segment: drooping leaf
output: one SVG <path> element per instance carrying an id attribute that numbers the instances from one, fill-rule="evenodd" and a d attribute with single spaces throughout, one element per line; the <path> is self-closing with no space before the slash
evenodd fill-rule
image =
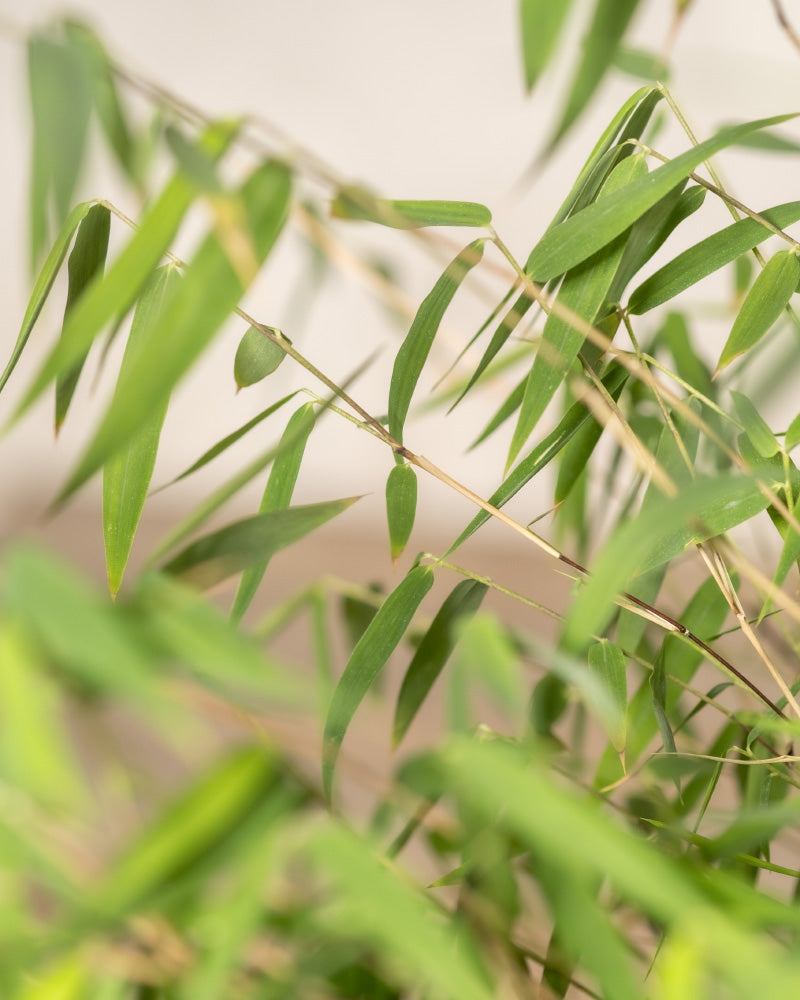
<path id="1" fill-rule="evenodd" d="M 415 518 L 417 501 L 417 478 L 413 467 L 407 463 L 392 466 L 386 485 L 386 503 L 391 557 L 394 564 L 404 550 L 412 531 Z"/>
<path id="2" fill-rule="evenodd" d="M 420 306 L 409 331 L 395 358 L 390 385 L 388 409 L 389 433 L 402 444 L 404 424 L 413 394 L 445 312 L 460 285 L 468 273 L 482 259 L 484 240 L 477 240 L 467 246 L 449 265 Z"/>
<path id="3" fill-rule="evenodd" d="M 758 343 L 776 321 L 796 290 L 800 279 L 800 261 L 793 250 L 776 251 L 759 274 L 743 302 L 721 354 L 716 369 L 716 375 L 738 357 L 745 353 Z"/>
<path id="4" fill-rule="evenodd" d="M 478 203 L 458 201 L 391 200 L 378 198 L 365 189 L 357 187 L 341 188 L 331 204 L 331 213 L 335 218 L 366 220 L 396 229 L 411 229 L 433 226 L 455 226 L 482 227 L 490 225 L 492 216 L 489 209 Z"/>
<path id="5" fill-rule="evenodd" d="M 125 443 L 154 408 L 163 404 L 178 381 L 196 359 L 238 302 L 256 270 L 244 273 L 230 257 L 215 233 L 202 243 L 179 288 L 166 305 L 130 367 L 119 376 L 113 398 L 97 432 L 61 493 L 60 501 L 66 499 L 115 451 Z M 258 265 L 265 259 L 281 232 L 287 215 L 290 185 L 289 171 L 281 164 L 270 162 L 256 169 L 242 188 L 241 195 L 247 220 L 253 263 Z"/>
<path id="6" fill-rule="evenodd" d="M 166 144 L 175 158 L 177 165 L 199 193 L 214 195 L 222 195 L 223 185 L 217 175 L 216 160 L 203 149 L 201 145 L 190 140 L 174 124 L 168 124 L 163 134 Z"/>
<path id="7" fill-rule="evenodd" d="M 666 82 L 669 75 L 668 66 L 660 55 L 643 49 L 624 46 L 619 46 L 615 52 L 612 61 L 613 65 L 622 72 L 637 79 L 644 80 Z"/>
<path id="8" fill-rule="evenodd" d="M 618 713 L 617 725 L 612 726 L 609 736 L 617 753 L 621 754 L 625 751 L 626 738 L 627 684 L 625 656 L 619 646 L 604 639 L 591 645 L 588 651 L 588 660 L 590 668 L 597 676 L 608 692 L 611 700 Z"/>
<path id="9" fill-rule="evenodd" d="M 553 3 L 548 0 L 520 0 L 519 9 L 523 61 L 526 89 L 530 92 L 550 61 L 569 12 L 572 0 L 565 0 L 561 3 Z"/>
<path id="10" fill-rule="evenodd" d="M 286 353 L 257 327 L 251 326 L 244 334 L 237 348 L 234 361 L 234 376 L 237 387 L 241 388 L 255 384 L 274 372 L 286 357 Z M 279 330 L 274 332 L 290 343 Z"/>
<path id="11" fill-rule="evenodd" d="M 65 324 L 70 313 L 91 282 L 101 277 L 106 261 L 110 231 L 110 210 L 104 205 L 95 203 L 79 225 L 73 248 L 68 261 L 68 291 L 64 317 Z M 63 373 L 56 379 L 55 404 L 55 426 L 57 432 L 64 420 L 85 360 L 85 354 L 70 371 Z"/>
<path id="12" fill-rule="evenodd" d="M 756 408 L 747 396 L 731 389 L 731 394 L 737 414 L 752 445 L 763 458 L 770 458 L 780 452 L 780 445 L 775 436 Z"/>
<path id="13" fill-rule="evenodd" d="M 167 408 L 166 399 L 158 408 L 152 411 L 125 445 L 109 457 L 103 468 L 103 528 L 108 582 L 111 595 L 115 597 L 120 587 L 153 473 L 161 431 Z M 160 314 L 182 279 L 178 271 L 170 264 L 158 270 L 143 292 L 137 304 L 120 370 L 120 377 L 133 364 L 148 339 L 150 329 L 158 323 Z"/>
<path id="14" fill-rule="evenodd" d="M 385 601 L 372 620 L 353 651 L 335 689 L 328 709 L 323 738 L 322 780 L 326 799 L 331 800 L 334 771 L 340 748 L 352 718 L 367 692 L 406 631 L 423 599 L 432 586 L 434 577 L 430 567 L 415 566 L 406 576 Z"/>
<path id="15" fill-rule="evenodd" d="M 754 219 L 745 218 L 711 235 L 680 254 L 653 274 L 634 291 L 629 300 L 628 309 L 633 314 L 642 314 L 671 299 L 707 276 L 771 237 L 773 233 Z M 780 228 L 788 226 L 800 219 L 800 200 L 776 206 L 760 213 L 767 221 Z"/>
<path id="16" fill-rule="evenodd" d="M 646 176 L 599 203 L 593 203 L 546 232 L 529 257 L 525 269 L 531 279 L 541 284 L 571 269 L 614 239 L 707 158 L 736 142 L 741 137 L 795 117 L 790 114 L 749 122 L 724 130 L 652 171 Z"/>
<path id="17" fill-rule="evenodd" d="M 401 742 L 413 720 L 454 649 L 459 638 L 459 629 L 478 609 L 488 589 L 487 585 L 475 580 L 467 579 L 458 583 L 445 600 L 433 620 L 417 649 L 406 671 L 395 707 L 392 742 L 394 748 Z"/>
<path id="18" fill-rule="evenodd" d="M 664 650 L 663 647 L 655 661 L 654 668 L 649 681 L 652 696 L 653 708 L 654 713 L 664 748 L 668 753 L 676 753 L 676 747 L 673 734 L 666 711 L 666 679 Z"/>
<path id="19" fill-rule="evenodd" d="M 234 522 L 193 542 L 166 563 L 162 570 L 196 586 L 205 589 L 242 570 L 269 560 L 276 552 L 296 542 L 353 504 L 359 497 L 343 499 L 270 511 Z"/>
<path id="20" fill-rule="evenodd" d="M 278 452 L 272 466 L 259 509 L 259 513 L 282 510 L 289 507 L 308 439 L 315 423 L 314 403 L 306 403 L 294 413 L 288 422 L 278 446 Z M 231 612 L 231 621 L 240 621 L 250 604 L 265 573 L 268 563 L 268 559 L 246 569 L 242 575 Z"/>
<path id="21" fill-rule="evenodd" d="M 34 326 L 52 288 L 68 250 L 74 233 L 96 203 L 88 201 L 76 206 L 65 221 L 56 240 L 43 264 L 35 283 L 14 348 L 3 372 L 0 376 L 0 390 L 1 392 L 13 371 L 25 347 Z"/>

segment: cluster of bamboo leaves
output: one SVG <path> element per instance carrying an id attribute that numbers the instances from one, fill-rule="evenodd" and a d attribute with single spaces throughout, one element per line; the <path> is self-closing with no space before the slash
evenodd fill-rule
<path id="1" fill-rule="evenodd" d="M 780 365 L 796 373 L 798 244 L 785 230 L 800 219 L 800 201 L 751 208 L 734 201 L 716 179 L 710 157 L 760 136 L 797 154 L 774 130 L 793 114 L 734 125 L 666 155 L 652 148 L 658 112 L 681 117 L 663 85 L 645 84 L 621 106 L 576 174 L 565 200 L 524 261 L 517 261 L 479 203 L 387 199 L 336 177 L 313 157 L 267 148 L 242 180 L 222 180 L 225 155 L 250 134 L 245 120 L 211 121 L 152 87 L 153 121 L 142 127 L 130 116 L 119 81 L 144 89 L 116 66 L 87 27 L 67 20 L 32 36 L 28 47 L 33 133 L 31 219 L 34 290 L 0 382 L 19 377 L 43 307 L 67 285 L 60 336 L 36 364 L 9 424 L 53 392 L 56 430 L 66 421 L 89 355 L 106 365 L 112 340 L 126 340 L 112 395 L 52 507 L 54 515 L 94 476 L 101 475 L 107 593 L 47 549 L 19 544 L 4 551 L 0 584 L 0 994 L 15 1000 L 262 997 L 484 998 L 588 995 L 616 999 L 793 996 L 799 988 L 795 768 L 798 606 L 788 587 L 797 572 L 800 417 L 775 434 L 740 378 L 769 342 L 785 341 Z M 373 414 L 278 329 L 238 308 L 286 228 L 293 207 L 340 240 L 354 224 L 442 232 L 453 258 L 417 309 L 395 354 L 384 414 Z M 180 481 L 282 420 L 267 446 L 194 506 L 136 574 L 126 572 L 174 389 L 234 313 L 244 329 L 231 369 L 238 387 L 261 386 L 286 358 L 306 371 L 309 390 L 275 397 L 255 418 L 173 472 Z M 318 422 L 348 417 L 395 459 L 386 482 L 386 593 L 357 580 L 320 580 L 243 626 L 271 559 L 358 502 L 335 482 L 326 501 L 292 504 L 307 445 Z M 485 404 L 481 388 L 516 380 L 477 441 L 506 466 L 492 495 L 480 497 L 417 451 L 412 415 L 430 381 L 429 356 L 450 303 L 486 271 L 507 285 L 436 404 L 438 414 Z M 532 600 L 451 561 L 459 548 L 493 518 L 517 539 L 521 556 L 578 581 L 568 605 L 543 609 L 559 623 L 556 643 L 541 641 Z M 596 2 L 582 61 L 553 142 L 566 132 L 613 60 L 637 3 Z M 348 764 L 351 724 L 391 661 L 403 670 L 384 744 L 394 752 L 386 775 Z M 420 476 L 434 477 L 476 508 L 444 553 L 411 555 Z M 729 333 L 713 367 L 699 349 L 682 294 L 724 267 L 736 274 Z M 107 201 L 76 201 L 90 133 L 99 133 L 143 207 L 133 226 Z M 522 37 L 529 86 L 549 62 L 570 4 L 522 3 Z M 555 513 L 539 534 L 507 512 L 506 505 L 552 471 Z M 274 713 L 312 718 L 313 772 L 268 733 Z M 441 733 L 422 751 L 405 747 L 436 684 L 447 692 Z M 246 484 L 264 481 L 259 510 L 213 531 L 206 524 Z M 186 263 L 172 254 L 183 221 L 197 203 L 210 211 L 211 226 Z M 278 658 L 273 640 L 299 619 L 312 637 L 304 672 Z M 754 565 L 735 542 L 751 521 L 774 535 L 774 559 Z M 489 591 L 529 609 L 530 628 L 512 627 L 482 606 Z M 345 805 L 363 770 L 370 774 L 367 819 Z M 598 534 L 590 512 L 597 487 L 618 499 Z M 680 253 L 669 242 L 690 216 L 706 234 Z M 326 200 L 309 209 L 302 188 L 309 174 L 326 185 Z M 727 227 L 704 220 L 710 199 L 732 209 Z M 172 177 L 152 191 L 153 164 L 166 152 Z M 159 771 L 177 756 L 182 779 L 169 791 Z M 225 608 L 207 594 L 224 580 L 235 584 Z M 143 734 L 149 753 L 129 754 L 130 732 Z"/>

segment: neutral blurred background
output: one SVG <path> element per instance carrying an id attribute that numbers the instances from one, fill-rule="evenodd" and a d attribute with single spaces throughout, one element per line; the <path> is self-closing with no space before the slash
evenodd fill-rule
<path id="1" fill-rule="evenodd" d="M 616 73 L 602 86 L 590 108 L 550 162 L 520 183 L 557 116 L 590 4 L 577 2 L 569 31 L 571 44 L 531 97 L 524 94 L 516 2 L 373 0 L 197 3 L 186 0 L 81 0 L 67 9 L 93 26 L 118 61 L 211 114 L 253 113 L 276 125 L 347 178 L 362 181 L 388 197 L 473 199 L 491 207 L 498 232 L 522 260 L 548 223 L 601 130 L 639 82 Z M 772 4 L 695 0 L 671 54 L 671 89 L 700 139 L 725 123 L 800 110 L 800 55 L 780 28 Z M 290 232 L 245 305 L 261 321 L 283 327 L 300 351 L 335 379 L 343 379 L 377 349 L 377 359 L 353 387 L 353 394 L 377 415 L 385 410 L 392 357 L 409 321 L 398 322 L 353 269 L 336 262 L 318 297 L 309 304 L 300 291 L 309 248 L 297 232 Z M 56 443 L 52 431 L 52 400 L 42 402 L 2 441 L 0 536 L 43 531 L 92 564 L 100 553 L 99 483 L 84 488 L 55 528 L 40 518 L 84 444 L 108 387 L 102 379 L 94 391 L 91 365 L 82 380 L 75 408 Z M 2 158 L 0 356 L 3 365 L 14 343 L 29 291 L 27 220 L 29 137 L 24 31 L 66 12 L 60 1 L 0 2 L 0 119 L 6 152 Z M 154 482 L 163 484 L 219 439 L 285 392 L 303 385 L 324 391 L 288 362 L 264 383 L 236 394 L 232 374 L 233 355 L 244 325 L 233 321 L 180 388 L 164 434 Z M 312 437 L 295 498 L 306 502 L 340 495 L 369 494 L 331 528 L 347 539 L 379 537 L 383 530 L 383 485 L 393 457 L 373 439 L 328 413 Z M 500 481 L 507 439 L 466 456 L 466 447 L 502 398 L 497 387 L 454 412 L 411 420 L 406 442 L 485 495 Z M 432 252 L 406 233 L 370 231 L 360 224 L 343 224 L 338 230 L 344 248 L 390 260 L 401 291 L 413 305 L 429 290 L 452 251 Z M 732 193 L 757 209 L 798 197 L 796 160 L 734 150 L 721 155 L 718 165 Z M 197 479 L 153 499 L 146 531 L 157 538 L 160 518 L 168 519 L 280 434 L 280 416 Z M 420 529 L 411 544 L 415 551 L 448 542 L 473 513 L 466 503 L 435 483 L 421 484 Z M 456 300 L 434 354 L 434 370 L 442 373 L 488 312 L 490 282 Z M 0 400 L 0 421 L 5 422 L 59 326 L 63 294 L 43 313 L 26 357 Z M 630 41 L 656 51 L 662 49 L 671 20 L 673 4 L 655 0 L 640 11 Z M 136 211 L 111 167 L 101 162 L 83 180 L 84 197 L 101 196 Z M 703 330 L 710 359 L 727 334 L 730 318 L 706 312 Z M 694 290 L 699 305 L 725 292 L 729 278 L 720 275 Z M 667 154 L 686 148 L 678 129 L 669 123 L 657 141 Z M 524 522 L 547 510 L 547 497 L 543 490 L 517 509 Z M 485 537 L 495 551 L 513 555 L 516 542 L 497 527 Z M 702 233 L 729 221 L 721 205 L 703 211 Z M 253 511 L 263 479 L 233 504 L 232 512 Z M 786 0 L 786 12 L 800 23 L 800 4 Z M 676 251 L 692 237 L 689 228 L 671 245 Z M 420 400 L 431 387 L 431 380 L 419 387 Z"/>

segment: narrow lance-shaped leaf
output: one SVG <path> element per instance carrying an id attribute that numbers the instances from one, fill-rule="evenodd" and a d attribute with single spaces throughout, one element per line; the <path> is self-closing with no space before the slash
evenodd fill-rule
<path id="1" fill-rule="evenodd" d="M 26 345 L 35 324 L 51 290 L 68 251 L 71 240 L 76 230 L 96 203 L 88 201 L 76 206 L 65 221 L 38 275 L 22 322 L 20 331 L 8 362 L 0 378 L 0 390 L 1 392 L 13 371 Z"/>
<path id="2" fill-rule="evenodd" d="M 392 200 L 377 198 L 364 188 L 351 186 L 340 190 L 331 205 L 331 214 L 336 218 L 371 221 L 391 228 L 410 229 L 434 226 L 451 226 L 484 227 L 490 225 L 492 217 L 489 209 L 479 203 L 459 201 L 411 200 Z"/>
<path id="3" fill-rule="evenodd" d="M 717 365 L 715 376 L 737 358 L 748 351 L 761 340 L 778 318 L 796 290 L 800 279 L 800 262 L 794 250 L 784 250 L 774 254 L 759 274 L 744 301 L 736 318 Z"/>
<path id="4" fill-rule="evenodd" d="M 513 463 L 558 388 L 567 376 L 585 337 L 583 332 L 577 329 L 554 309 L 548 317 L 544 327 L 541 344 L 536 354 L 526 385 L 520 412 L 507 459 L 507 468 Z M 607 293 L 619 266 L 625 247 L 624 240 L 620 237 L 566 275 L 555 301 L 592 324 L 606 300 Z M 598 197 L 598 204 L 627 187 L 647 172 L 646 163 L 641 153 L 622 161 L 612 172 Z"/>
<path id="5" fill-rule="evenodd" d="M 591 645 L 588 652 L 589 667 L 598 677 L 610 696 L 611 701 L 618 714 L 616 723 L 610 726 L 609 736 L 614 747 L 619 755 L 625 752 L 626 735 L 627 685 L 625 657 L 619 646 L 605 639 Z"/>
<path id="6" fill-rule="evenodd" d="M 460 581 L 444 601 L 420 643 L 406 671 L 397 700 L 394 718 L 392 741 L 394 748 L 400 743 L 458 642 L 460 626 L 477 611 L 488 589 L 487 584 L 469 579 Z"/>
<path id="7" fill-rule="evenodd" d="M 412 465 L 404 463 L 392 467 L 387 480 L 385 492 L 391 556 L 393 563 L 396 563 L 406 546 L 414 525 L 417 501 L 417 477 Z"/>
<path id="8" fill-rule="evenodd" d="M 546 232 L 531 254 L 526 265 L 526 272 L 535 282 L 544 283 L 567 271 L 613 240 L 701 163 L 717 152 L 737 142 L 741 137 L 797 116 L 789 114 L 746 123 L 720 132 L 654 170 L 644 177 L 600 203 L 595 202 Z"/>
<path id="9" fill-rule="evenodd" d="M 628 311 L 634 314 L 642 314 L 673 298 L 705 277 L 727 264 L 737 260 L 740 256 L 771 237 L 774 232 L 752 218 L 746 218 L 734 223 L 706 238 L 680 254 L 661 268 L 640 285 L 629 298 Z M 794 201 L 774 207 L 759 213 L 765 220 L 780 228 L 787 227 L 800 219 L 800 201 Z"/>
<path id="10" fill-rule="evenodd" d="M 780 450 L 780 445 L 775 436 L 754 405 L 746 395 L 732 390 L 731 394 L 737 414 L 752 445 L 762 457 L 769 458 L 777 454 Z"/>
<path id="11" fill-rule="evenodd" d="M 197 358 L 238 302 L 247 284 L 255 275 L 255 267 L 245 274 L 230 257 L 216 235 L 212 234 L 203 243 L 189 267 L 178 291 L 170 299 L 155 325 L 148 332 L 148 339 L 129 368 L 119 376 L 113 398 L 97 432 L 61 494 L 61 502 L 78 488 L 112 453 L 124 444 L 153 409 L 163 404 L 180 378 Z M 281 232 L 287 215 L 291 176 L 282 164 L 271 162 L 258 168 L 242 187 L 241 196 L 247 220 L 254 266 L 265 259 Z"/>
<path id="12" fill-rule="evenodd" d="M 467 246 L 449 265 L 420 306 L 409 331 L 395 358 L 390 385 L 388 409 L 388 422 L 390 434 L 402 443 L 404 424 L 413 394 L 445 312 L 460 285 L 468 273 L 482 259 L 484 240 L 477 240 Z"/>
<path id="13" fill-rule="evenodd" d="M 274 372 L 286 357 L 286 353 L 257 327 L 251 325 L 243 336 L 237 348 L 234 360 L 234 377 L 238 389 L 255 384 Z M 290 343 L 288 339 L 280 331 L 274 330 L 275 334 Z"/>
<path id="14" fill-rule="evenodd" d="M 108 583 L 111 596 L 115 597 L 120 587 L 153 473 L 161 431 L 167 408 L 166 400 L 142 422 L 136 434 L 118 451 L 110 456 L 103 469 L 103 525 Z M 156 272 L 137 303 L 120 370 L 120 374 L 130 367 L 146 342 L 149 331 L 157 322 L 166 302 L 183 279 L 172 264 Z"/>
<path id="15" fill-rule="evenodd" d="M 334 691 L 329 708 L 324 729 L 322 771 L 323 787 L 327 799 L 331 800 L 334 771 L 340 748 L 352 718 L 370 687 L 383 668 L 411 622 L 421 602 L 433 584 L 433 572 L 429 567 L 415 566 L 388 597 L 372 620 L 353 651 Z"/>
<path id="16" fill-rule="evenodd" d="M 194 198 L 194 190 L 180 173 L 171 180 L 149 209 L 134 235 L 107 271 L 102 281 L 94 284 L 76 305 L 63 329 L 61 338 L 46 360 L 17 410 L 14 418 L 19 418 L 35 401 L 54 377 L 72 367 L 88 350 L 93 340 L 107 324 L 125 314 L 173 241 L 182 220 Z M 236 133 L 237 127 L 228 123 L 208 127 L 203 137 L 204 146 L 216 156 L 221 156 Z"/>
<path id="17" fill-rule="evenodd" d="M 530 92 L 549 63 L 573 0 L 564 0 L 560 3 L 553 3 L 549 0 L 520 0 L 519 9 L 523 62 L 526 88 Z"/>
<path id="18" fill-rule="evenodd" d="M 105 205 L 95 204 L 90 210 L 79 226 L 74 245 L 68 261 L 68 291 L 64 317 L 65 324 L 70 313 L 91 282 L 102 276 L 107 254 L 110 231 L 110 211 Z M 63 423 L 85 360 L 85 354 L 72 369 L 59 375 L 56 381 L 55 402 L 55 426 L 57 432 Z"/>
<path id="19" fill-rule="evenodd" d="M 267 512 L 234 522 L 193 542 L 165 564 L 163 570 L 201 588 L 207 588 L 244 569 L 267 561 L 278 551 L 298 541 L 356 502 L 358 496 Z"/>
<path id="20" fill-rule="evenodd" d="M 314 404 L 309 402 L 298 409 L 289 420 L 281 438 L 259 508 L 259 513 L 282 510 L 289 507 L 308 439 L 315 423 Z M 267 568 L 268 559 L 246 569 L 243 573 L 234 601 L 231 613 L 231 621 L 240 621 L 251 602 Z"/>

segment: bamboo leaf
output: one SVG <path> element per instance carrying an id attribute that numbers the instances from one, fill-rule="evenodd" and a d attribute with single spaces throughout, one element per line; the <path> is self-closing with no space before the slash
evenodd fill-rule
<path id="1" fill-rule="evenodd" d="M 65 324 L 70 313 L 91 282 L 101 279 L 107 255 L 110 230 L 110 210 L 104 205 L 95 203 L 79 225 L 74 245 L 68 261 L 68 290 L 64 318 Z M 55 425 L 57 433 L 64 420 L 85 360 L 85 354 L 71 370 L 63 373 L 56 379 L 55 402 Z"/>
<path id="2" fill-rule="evenodd" d="M 527 380 L 519 417 L 509 449 L 506 466 L 512 465 L 560 385 L 566 377 L 585 338 L 583 334 L 553 310 L 547 318 L 542 335 L 542 340 Z M 623 255 L 625 245 L 621 236 L 567 274 L 560 288 L 556 301 L 590 323 L 594 321 L 602 307 Z M 625 159 L 613 170 L 598 197 L 598 204 L 634 183 L 648 171 L 644 157 L 640 154 Z"/>
<path id="3" fill-rule="evenodd" d="M 731 390 L 731 394 L 737 414 L 747 435 L 756 451 L 764 458 L 770 458 L 775 455 L 781 450 L 780 445 L 775 436 L 754 405 L 744 394 Z"/>
<path id="4" fill-rule="evenodd" d="M 599 203 L 593 203 L 546 232 L 531 254 L 526 265 L 526 272 L 534 282 L 544 283 L 574 267 L 618 236 L 690 173 L 694 168 L 714 154 L 738 141 L 741 137 L 797 116 L 789 114 L 750 122 L 724 130 L 652 171 L 646 176 Z"/>
<path id="5" fill-rule="evenodd" d="M 202 146 L 186 138 L 176 126 L 168 124 L 164 132 L 164 139 L 178 166 L 199 193 L 215 196 L 223 195 L 223 186 L 217 175 L 215 158 L 202 149 Z"/>
<path id="6" fill-rule="evenodd" d="M 489 209 L 479 203 L 458 201 L 390 200 L 377 198 L 364 188 L 352 186 L 340 189 L 331 205 L 331 213 L 335 218 L 371 221 L 388 227 L 400 229 L 412 229 L 433 226 L 451 226 L 484 227 L 490 225 L 492 217 Z"/>
<path id="7" fill-rule="evenodd" d="M 613 60 L 632 16 L 638 6 L 638 0 L 597 0 L 591 22 L 582 41 L 582 50 L 561 117 L 548 146 L 552 150 L 588 104 Z"/>
<path id="8" fill-rule="evenodd" d="M 307 442 L 316 420 L 314 404 L 306 403 L 294 413 L 288 422 L 278 446 L 278 452 L 271 468 L 259 509 L 260 514 L 287 509 L 291 500 Z M 251 566 L 244 571 L 238 587 L 231 612 L 231 621 L 240 621 L 251 602 L 266 570 L 269 558 L 258 564 Z"/>
<path id="9" fill-rule="evenodd" d="M 417 502 L 417 477 L 412 465 L 405 463 L 392 467 L 386 485 L 386 501 L 391 557 L 395 564 L 405 548 L 413 528 Z"/>
<path id="10" fill-rule="evenodd" d="M 652 696 L 653 709 L 664 748 L 668 753 L 676 753 L 676 747 L 673 734 L 666 711 L 666 678 L 664 648 L 663 647 L 656 659 L 649 683 Z"/>
<path id="11" fill-rule="evenodd" d="M 526 89 L 530 92 L 550 61 L 569 12 L 572 0 L 565 0 L 561 3 L 553 3 L 548 0 L 520 0 L 519 10 L 523 61 Z"/>
<path id="12" fill-rule="evenodd" d="M 793 250 L 775 252 L 758 276 L 743 302 L 717 364 L 715 376 L 734 360 L 755 346 L 768 331 L 778 318 L 796 290 L 800 279 L 800 261 Z"/>
<path id="13" fill-rule="evenodd" d="M 622 72 L 637 79 L 644 80 L 666 82 L 669 75 L 669 69 L 663 58 L 658 54 L 638 48 L 619 46 L 616 51 L 612 60 L 613 65 Z"/>
<path id="14" fill-rule="evenodd" d="M 487 585 L 475 580 L 468 579 L 460 581 L 444 601 L 420 643 L 406 671 L 396 703 L 393 728 L 392 745 L 396 748 L 404 737 L 410 725 L 453 651 L 460 637 L 459 628 L 476 613 L 488 589 Z"/>
<path id="15" fill-rule="evenodd" d="M 370 687 L 383 668 L 411 622 L 421 602 L 433 584 L 433 571 L 428 567 L 415 566 L 387 598 L 370 623 L 353 651 L 334 691 L 326 718 L 323 741 L 322 779 L 326 799 L 331 799 L 335 765 L 344 736 L 356 711 Z"/>
<path id="16" fill-rule="evenodd" d="M 66 219 L 37 277 L 12 354 L 0 378 L 0 392 L 5 385 L 17 364 L 67 254 L 74 233 L 96 203 L 88 201 L 76 206 Z"/>
<path id="17" fill-rule="evenodd" d="M 193 542 L 166 563 L 162 570 L 202 589 L 206 589 L 226 578 L 249 567 L 268 561 L 278 551 L 293 544 L 353 504 L 359 497 L 352 497 L 339 500 L 270 511 L 234 522 Z"/>
<path id="18" fill-rule="evenodd" d="M 734 223 L 701 241 L 680 254 L 657 271 L 637 288 L 630 297 L 628 311 L 634 314 L 642 314 L 671 299 L 715 271 L 738 258 L 744 253 L 770 238 L 772 232 L 754 219 L 746 218 Z M 767 221 L 780 228 L 785 228 L 800 219 L 800 200 L 776 206 L 760 213 Z"/>
<path id="19" fill-rule="evenodd" d="M 627 681 L 625 657 L 620 647 L 604 639 L 591 645 L 588 651 L 588 661 L 590 669 L 594 672 L 609 695 L 612 704 L 618 714 L 617 722 L 610 727 L 609 736 L 614 747 L 618 754 L 624 754 L 626 743 Z"/>
<path id="20" fill-rule="evenodd" d="M 242 273 L 216 235 L 212 234 L 202 244 L 175 294 L 171 296 L 153 327 L 148 332 L 148 339 L 127 370 L 120 373 L 113 398 L 97 432 L 59 497 L 61 503 L 78 488 L 112 454 L 124 444 L 153 409 L 164 404 L 176 383 L 196 359 L 236 305 L 255 272 Z M 257 168 L 242 188 L 241 192 L 255 263 L 263 262 L 282 230 L 288 208 L 290 185 L 289 173 L 283 165 L 272 162 Z"/>
<path id="21" fill-rule="evenodd" d="M 243 336 L 237 348 L 234 361 L 234 377 L 238 389 L 255 384 L 274 372 L 286 358 L 286 353 L 257 327 L 251 325 Z M 274 330 L 280 337 L 291 343 L 280 331 Z"/>
<path id="22" fill-rule="evenodd" d="M 794 449 L 800 441 L 800 413 L 792 421 L 786 432 L 785 439 L 785 448 L 787 452 Z"/>
<path id="23" fill-rule="evenodd" d="M 103 525 L 108 583 L 111 596 L 115 597 L 120 587 L 153 473 L 161 431 L 167 408 L 166 400 L 141 423 L 137 432 L 123 447 L 108 458 L 103 468 Z M 150 331 L 158 322 L 166 303 L 175 292 L 182 279 L 179 273 L 171 264 L 158 270 L 143 292 L 137 304 L 120 370 L 120 378 L 136 362 L 136 358 L 148 341 Z"/>
<path id="24" fill-rule="evenodd" d="M 420 306 L 409 331 L 395 358 L 390 385 L 388 409 L 388 422 L 390 434 L 402 443 L 404 424 L 414 391 L 444 314 L 461 283 L 469 272 L 482 259 L 484 240 L 477 240 L 467 246 L 449 265 Z"/>

